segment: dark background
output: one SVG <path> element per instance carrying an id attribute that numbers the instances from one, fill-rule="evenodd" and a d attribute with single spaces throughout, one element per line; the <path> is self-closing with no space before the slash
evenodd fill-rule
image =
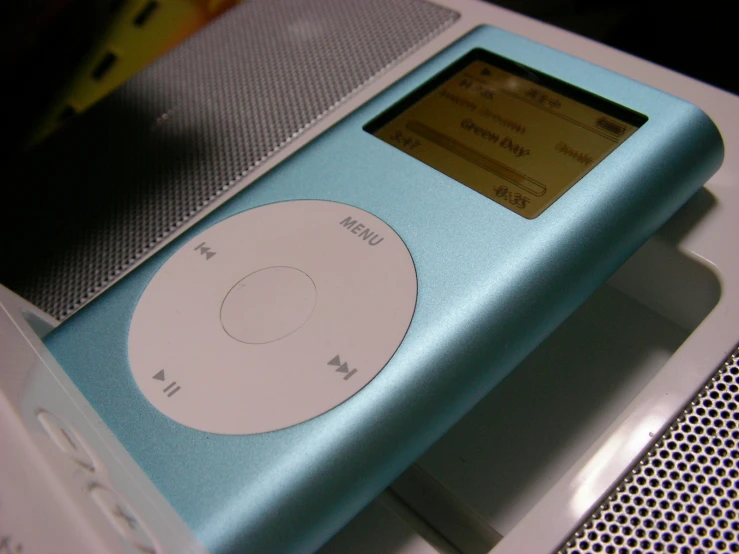
<path id="1" fill-rule="evenodd" d="M 739 82 L 733 62 L 738 43 L 729 4 L 709 1 L 684 7 L 677 3 L 664 0 L 500 0 L 498 4 L 586 36 L 686 74 L 734 93 L 739 93 Z M 74 70 L 88 55 L 127 0 L 25 0 L 0 3 L 0 96 L 4 109 L 3 124 L 0 128 L 0 163 L 12 157 L 23 148 L 51 104 L 74 75 Z"/>
<path id="2" fill-rule="evenodd" d="M 665 0 L 500 0 L 497 4 L 597 40 L 732 92 L 739 93 L 739 82 L 734 61 L 738 43 L 729 4 L 710 1 L 693 4 L 682 4 Z M 125 2 L 131 0 L 24 0 L 24 2 L 0 2 L 0 95 L 4 109 L 4 121 L 0 129 L 0 162 L 8 159 L 24 147 L 50 105 L 73 76 L 75 68 L 88 55 Z"/>
<path id="3" fill-rule="evenodd" d="M 0 269 L 0 283 L 15 289 L 35 274 L 34 268 L 48 253 L 60 251 L 57 244 L 68 244 L 77 235 L 59 230 L 73 228 L 78 231 L 99 212 L 84 190 L 70 190 L 69 184 L 59 190 L 40 191 L 37 185 L 47 178 L 29 175 L 21 162 L 15 164 L 28 141 L 54 101 L 61 96 L 78 66 L 94 53 L 105 32 L 124 7 L 141 0 L 24 0 L 19 2 L 0 2 L 0 96 L 3 108 L 0 130 L 0 171 L 4 206 L 33 206 L 32 211 L 5 209 L 0 220 L 0 235 L 6 237 Z M 498 4 L 634 54 L 734 93 L 739 93 L 739 84 L 734 58 L 737 41 L 729 6 L 710 1 L 685 9 L 665 0 L 498 0 Z M 48 179 L 48 187 L 56 186 L 53 179 Z M 19 172 L 13 172 L 13 165 L 20 166 Z M 29 177 L 37 178 L 31 185 Z"/>

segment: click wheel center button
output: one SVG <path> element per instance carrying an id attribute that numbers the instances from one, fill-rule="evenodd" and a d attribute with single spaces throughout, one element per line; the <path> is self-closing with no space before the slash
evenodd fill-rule
<path id="1" fill-rule="evenodd" d="M 297 330 L 307 321 L 314 309 L 317 295 L 315 283 L 308 275 L 299 269 L 283 266 L 276 266 L 259 270 L 248 275 L 236 283 L 227 294 L 221 308 L 221 322 L 224 330 L 235 340 L 249 344 L 265 344 L 284 338 Z"/>

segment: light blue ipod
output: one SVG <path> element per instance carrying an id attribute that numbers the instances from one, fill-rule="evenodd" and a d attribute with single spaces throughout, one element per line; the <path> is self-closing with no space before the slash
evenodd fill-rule
<path id="1" fill-rule="evenodd" d="M 395 478 L 506 375 L 707 181 L 723 160 L 722 137 L 708 117 L 693 105 L 614 73 L 498 29 L 482 26 L 401 80 L 250 186 L 63 324 L 45 340 L 51 352 L 128 452 L 211 553 L 314 551 Z"/>

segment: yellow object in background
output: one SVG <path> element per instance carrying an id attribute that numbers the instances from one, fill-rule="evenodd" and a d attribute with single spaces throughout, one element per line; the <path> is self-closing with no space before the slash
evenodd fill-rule
<path id="1" fill-rule="evenodd" d="M 65 92 L 54 105 L 36 134 L 34 142 L 43 138 L 54 131 L 66 121 L 75 115 L 82 112 L 123 83 L 138 71 L 181 42 L 191 34 L 240 1 L 238 0 L 113 0 L 111 4 L 119 3 L 118 14 L 103 38 L 81 66 Z"/>

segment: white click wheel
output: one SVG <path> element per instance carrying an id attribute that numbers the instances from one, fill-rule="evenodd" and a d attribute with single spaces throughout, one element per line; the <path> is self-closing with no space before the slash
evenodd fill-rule
<path id="1" fill-rule="evenodd" d="M 248 434 L 276 430 L 300 423 L 330 410 L 360 390 L 380 372 L 398 348 L 410 324 L 416 304 L 417 284 L 414 263 L 403 241 L 386 223 L 361 209 L 335 202 L 306 200 L 276 203 L 248 210 L 221 221 L 186 243 L 167 261 L 148 284 L 136 308 L 129 332 L 129 359 L 132 373 L 142 393 L 158 410 L 179 423 L 200 430 L 224 434 Z"/>

